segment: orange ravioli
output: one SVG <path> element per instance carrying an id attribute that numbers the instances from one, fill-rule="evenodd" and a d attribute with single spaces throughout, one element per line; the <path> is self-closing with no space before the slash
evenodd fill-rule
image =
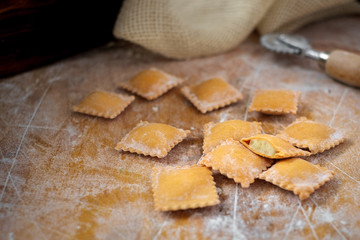
<path id="1" fill-rule="evenodd" d="M 181 210 L 193 208 L 197 208 L 216 205 L 220 202 L 212 175 L 211 171 L 207 167 L 195 166 L 171 167 L 161 167 L 153 168 L 152 179 L 152 186 L 155 209 L 159 211 L 164 211 Z"/>
<path id="2" fill-rule="evenodd" d="M 183 80 L 159 70 L 155 68 L 150 68 L 150 69 L 142 71 L 135 76 L 129 81 L 124 83 L 120 83 L 119 86 L 148 100 L 152 100 L 158 98 L 172 88 L 178 85 L 183 82 Z"/>
<path id="3" fill-rule="evenodd" d="M 193 104 L 200 112 L 204 113 L 226 106 L 238 101 L 242 99 L 242 94 L 235 88 L 229 84 L 221 78 L 213 78 L 196 85 L 186 86 L 181 89 L 181 91 L 186 98 L 193 103 Z"/>
<path id="4" fill-rule="evenodd" d="M 77 105 L 73 107 L 73 111 L 90 115 L 95 116 L 113 119 L 119 115 L 130 103 L 134 101 L 135 97 L 133 96 L 127 96 L 120 94 L 111 93 L 109 92 L 97 91 L 90 94 L 86 97 Z"/>
<path id="5" fill-rule="evenodd" d="M 297 147 L 310 150 L 312 154 L 319 153 L 334 147 L 344 141 L 344 137 L 341 132 L 339 132 L 327 125 L 309 120 L 304 117 L 301 117 L 294 122 L 288 126 L 281 132 L 277 136 L 283 138 L 291 143 Z"/>
<path id="6" fill-rule="evenodd" d="M 334 174 L 334 172 L 327 169 L 318 165 L 313 164 L 300 158 L 292 158 L 279 161 L 266 171 L 260 174 L 260 179 L 262 179 L 272 183 L 282 188 L 287 190 L 292 191 L 299 196 L 300 200 L 307 199 L 313 192 L 332 178 Z"/>
<path id="7" fill-rule="evenodd" d="M 204 140 L 203 147 L 204 155 L 210 151 L 220 143 L 225 140 L 229 138 L 240 141 L 243 138 L 249 137 L 261 133 L 261 123 L 257 122 L 250 122 L 239 120 L 230 120 L 215 124 L 212 122 L 207 123 L 204 127 Z"/>
<path id="8" fill-rule="evenodd" d="M 145 121 L 141 121 L 138 125 L 127 134 L 121 141 L 117 143 L 116 150 L 120 150 L 127 151 L 140 154 L 147 155 L 154 157 L 162 158 L 166 156 L 171 149 L 177 144 L 183 140 L 190 132 L 189 130 L 185 130 L 174 127 L 166 124 L 158 123 L 150 123 Z"/>
<path id="9" fill-rule="evenodd" d="M 255 94 L 249 107 L 249 112 L 256 111 L 263 112 L 261 113 L 273 115 L 278 115 L 290 113 L 296 114 L 297 110 L 298 101 L 302 92 L 297 91 L 287 90 L 256 90 Z"/>
<path id="10" fill-rule="evenodd" d="M 220 144 L 210 152 L 205 155 L 198 163 L 214 169 L 215 170 L 219 170 L 221 174 L 225 175 L 230 178 L 234 179 L 235 182 L 240 183 L 243 188 L 247 188 L 252 183 L 253 183 L 262 171 L 267 169 L 271 164 L 272 160 L 261 157 L 255 154 L 242 145 L 241 143 L 232 139 L 228 139 Z"/>
<path id="11" fill-rule="evenodd" d="M 300 156 L 309 156 L 311 153 L 307 151 L 304 151 L 295 147 L 290 143 L 279 137 L 267 134 L 260 134 L 247 138 L 243 138 L 241 141 L 245 146 L 255 153 L 259 155 L 267 158 L 276 159 L 286 158 Z"/>

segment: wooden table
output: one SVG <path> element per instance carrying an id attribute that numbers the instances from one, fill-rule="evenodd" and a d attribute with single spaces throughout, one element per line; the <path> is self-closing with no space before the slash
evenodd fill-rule
<path id="1" fill-rule="evenodd" d="M 111 44 L 48 66 L 0 81 L 0 144 L 1 148 L 0 177 L 0 239 L 360 239 L 360 135 L 360 91 L 331 80 L 310 60 L 289 56 L 277 55 L 262 48 L 259 44 L 257 35 L 253 34 L 237 48 L 221 55 L 184 61 L 169 60 L 127 44 Z M 176 166 L 196 164 L 202 153 L 203 125 L 210 121 L 218 122 L 231 119 L 262 121 L 264 132 L 274 134 L 300 116 L 331 125 L 346 135 L 346 141 L 333 149 L 307 158 L 310 162 L 322 165 L 335 172 L 334 179 L 324 185 L 307 200 L 299 201 L 297 195 L 258 179 L 246 189 L 220 174 L 213 174 L 222 201 L 219 205 L 201 209 L 171 212 L 155 212 L 151 189 L 151 169 L 155 166 Z M 153 66 L 184 78 L 185 84 L 198 82 L 214 76 L 222 76 L 243 93 L 245 99 L 235 104 L 207 114 L 201 114 L 181 94 L 178 87 L 156 100 L 148 101 L 138 98 L 115 120 L 107 120 L 71 112 L 71 107 L 93 90 L 103 90 L 124 93 L 117 87 L 119 82 L 127 80 L 141 70 Z M 165 123 L 191 131 L 189 137 L 178 145 L 163 159 L 154 158 L 116 151 L 115 144 L 141 120 Z M 344 49 L 360 53 L 360 17 L 347 17 L 316 23 L 297 32 L 307 37 L 315 48 L 321 50 Z M 247 108 L 255 90 L 261 88 L 284 88 L 302 91 L 300 108 L 296 115 L 270 116 L 247 112 Z"/>

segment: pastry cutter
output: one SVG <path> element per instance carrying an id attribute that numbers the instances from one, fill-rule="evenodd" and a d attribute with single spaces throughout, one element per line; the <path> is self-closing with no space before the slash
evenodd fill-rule
<path id="1" fill-rule="evenodd" d="M 325 52 L 320 52 L 313 49 L 306 38 L 298 35 L 280 34 L 266 34 L 261 37 L 260 41 L 263 46 L 268 49 L 278 53 L 291 54 L 302 56 L 318 61 L 323 70 L 330 76 L 342 82 L 351 86 L 360 87 L 360 55 L 350 52 L 342 50 L 335 50 L 329 53 Z"/>

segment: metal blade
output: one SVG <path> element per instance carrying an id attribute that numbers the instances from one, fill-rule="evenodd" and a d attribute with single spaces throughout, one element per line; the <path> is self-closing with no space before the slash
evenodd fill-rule
<path id="1" fill-rule="evenodd" d="M 279 34 L 277 38 L 280 42 L 284 43 L 289 46 L 291 47 L 298 48 L 302 51 L 304 51 L 312 48 L 311 47 L 311 46 L 307 40 L 307 39 L 299 35 L 293 35 L 283 34 Z"/>
<path id="2" fill-rule="evenodd" d="M 286 44 L 278 39 L 279 35 L 280 34 L 265 34 L 267 35 L 263 35 L 260 39 L 261 44 L 266 48 L 270 50 L 278 53 L 289 54 L 293 54 L 300 55 L 301 53 L 301 49 L 296 47 L 293 47 L 288 44 Z"/>

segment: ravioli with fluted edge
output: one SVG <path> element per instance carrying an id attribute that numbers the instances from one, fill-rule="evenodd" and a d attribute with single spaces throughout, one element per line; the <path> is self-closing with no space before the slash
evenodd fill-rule
<path id="1" fill-rule="evenodd" d="M 169 211 L 189 209 L 197 208 L 216 205 L 220 203 L 212 173 L 207 167 L 192 165 L 194 166 L 170 167 L 157 167 L 153 168 L 152 177 L 152 187 L 155 209 L 159 211 Z"/>
<path id="2" fill-rule="evenodd" d="M 126 82 L 120 83 L 119 84 L 120 87 L 127 90 L 148 100 L 153 100 L 159 97 L 171 89 L 178 85 L 184 81 L 182 79 L 155 68 L 150 68 L 142 71 Z"/>
<path id="3" fill-rule="evenodd" d="M 79 104 L 75 105 L 72 109 L 73 111 L 99 117 L 107 118 L 112 119 L 116 117 L 130 104 L 134 101 L 135 97 L 133 96 L 128 96 L 121 94 L 117 94 L 109 92 L 101 91 L 95 91 L 90 94 L 82 100 Z"/>
<path id="4" fill-rule="evenodd" d="M 332 178 L 334 174 L 334 172 L 318 165 L 315 165 L 307 161 L 300 158 L 291 158 L 278 161 L 270 168 L 266 171 L 260 174 L 259 178 L 265 180 L 274 184 L 282 188 L 287 190 L 292 191 L 299 196 L 300 200 L 307 199 L 313 192 Z"/>
<path id="5" fill-rule="evenodd" d="M 243 138 L 241 141 L 245 146 L 255 153 L 261 156 L 272 159 L 279 159 L 293 157 L 308 156 L 312 153 L 302 150 L 295 147 L 290 143 L 283 139 L 279 137 L 267 134 L 259 134 L 248 138 Z"/>
<path id="6" fill-rule="evenodd" d="M 344 141 L 344 137 L 342 133 L 331 127 L 325 124 L 309 120 L 305 117 L 301 117 L 287 127 L 276 136 L 278 136 L 288 141 L 298 148 L 306 149 L 310 150 L 312 154 L 318 153 L 332 148 L 338 145 Z"/>
<path id="7" fill-rule="evenodd" d="M 214 148 L 223 141 L 229 138 L 240 141 L 243 138 L 249 137 L 261 133 L 262 128 L 261 127 L 261 123 L 257 122 L 251 122 L 239 120 L 229 120 L 224 122 L 216 123 L 210 122 L 204 125 L 204 130 L 203 153 L 206 154 Z"/>
<path id="8" fill-rule="evenodd" d="M 273 115 L 278 115 L 290 113 L 296 114 L 298 107 L 298 103 L 301 93 L 302 92 L 285 89 L 259 89 L 261 90 L 256 90 L 255 94 L 249 107 L 249 112 L 256 111 L 266 114 Z"/>
<path id="9" fill-rule="evenodd" d="M 234 181 L 241 184 L 241 187 L 245 188 L 249 187 L 251 183 L 253 183 L 260 173 L 270 167 L 272 160 L 264 158 L 252 152 L 244 146 L 238 141 L 232 139 L 228 139 L 217 146 L 211 151 L 201 158 L 198 164 L 204 165 L 211 168 L 215 170 L 219 170 L 221 174 L 225 175 L 230 178 L 234 179 Z"/>
<path id="10" fill-rule="evenodd" d="M 121 150 L 144 155 L 161 158 L 165 157 L 168 153 L 173 147 L 184 139 L 190 132 L 189 130 L 185 130 L 171 126 L 171 125 L 160 123 L 150 123 L 146 121 L 141 121 L 124 137 L 117 144 L 115 148 L 117 150 Z"/>
<path id="11" fill-rule="evenodd" d="M 223 79 L 219 77 L 215 77 L 195 85 L 185 86 L 180 90 L 183 94 L 200 112 L 205 113 L 214 110 L 218 109 L 236 102 L 242 99 L 242 94 L 234 87 L 228 83 Z"/>

